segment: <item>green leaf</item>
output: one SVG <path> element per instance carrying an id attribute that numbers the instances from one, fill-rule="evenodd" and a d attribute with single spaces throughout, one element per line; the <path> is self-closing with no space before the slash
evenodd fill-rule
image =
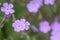
<path id="1" fill-rule="evenodd" d="M 4 17 L 4 15 L 1 11 L 0 14 L 0 24 Z"/>
<path id="2" fill-rule="evenodd" d="M 0 0 L 0 3 L 2 3 L 6 2 L 6 0 Z"/>
<path id="3" fill-rule="evenodd" d="M 38 33 L 40 34 L 36 37 L 37 39 L 38 40 L 49 40 L 50 39 L 49 36 L 50 38 L 50 33 L 45 34 L 41 33 Z"/>
<path id="4" fill-rule="evenodd" d="M 57 14 L 60 14 L 60 0 L 57 0 Z"/>
<path id="5" fill-rule="evenodd" d="M 41 11 L 42 14 L 46 14 L 44 13 L 49 14 L 53 14 L 53 12 L 51 6 L 50 5 L 48 6 L 43 6 L 40 11 Z"/>
<path id="6" fill-rule="evenodd" d="M 20 40 L 20 36 L 19 38 L 20 35 L 16 32 L 14 32 L 14 30 L 12 26 L 13 21 L 12 23 L 12 17 L 5 20 L 5 25 L 3 29 L 5 35 L 4 36 L 9 40 Z"/>
<path id="7" fill-rule="evenodd" d="M 16 19 L 18 19 L 22 18 L 24 14 L 26 9 L 25 6 L 20 5 L 19 2 L 15 2 L 14 4 L 15 14 L 14 12 Z"/>
<path id="8" fill-rule="evenodd" d="M 49 5 L 47 6 L 43 6 L 40 11 L 41 11 L 42 16 L 43 20 L 49 20 L 47 21 L 52 22 L 54 17 L 55 13 L 51 7 L 54 7 Z"/>
<path id="9" fill-rule="evenodd" d="M 3 38 L 3 33 L 1 29 L 0 30 L 0 40 L 3 40 L 4 36 Z"/>

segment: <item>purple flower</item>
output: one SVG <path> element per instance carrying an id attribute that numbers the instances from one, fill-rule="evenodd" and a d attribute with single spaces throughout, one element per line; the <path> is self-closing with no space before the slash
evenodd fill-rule
<path id="1" fill-rule="evenodd" d="M 60 40 L 60 32 L 52 31 L 51 33 L 50 40 Z"/>
<path id="2" fill-rule="evenodd" d="M 21 26 L 20 20 L 16 20 L 12 25 L 12 26 L 14 29 L 14 31 L 19 32 L 25 29 L 24 28 L 24 27 Z"/>
<path id="3" fill-rule="evenodd" d="M 60 31 L 60 23 L 58 21 L 54 21 L 51 25 L 52 32 L 53 31 L 57 32 Z"/>
<path id="4" fill-rule="evenodd" d="M 38 28 L 34 27 L 33 28 L 33 32 L 38 32 Z"/>
<path id="5" fill-rule="evenodd" d="M 60 35 L 59 37 L 60 33 L 59 35 L 50 36 L 50 40 L 60 40 Z"/>
<path id="6" fill-rule="evenodd" d="M 51 29 L 52 29 L 50 40 L 60 40 L 60 23 L 58 22 L 58 18 L 56 17 L 54 21 L 51 25 Z"/>
<path id="7" fill-rule="evenodd" d="M 45 21 L 41 21 L 39 25 L 39 27 L 40 25 L 39 30 L 44 33 L 48 33 L 49 32 L 51 28 L 50 27 L 49 22 Z"/>
<path id="8" fill-rule="evenodd" d="M 3 4 L 3 7 L 1 7 L 1 11 L 5 13 L 5 15 L 9 15 L 14 13 L 15 12 L 12 8 L 14 7 L 12 3 L 8 4 L 7 2 Z"/>
<path id="9" fill-rule="evenodd" d="M 59 35 L 60 37 L 60 30 L 59 32 L 53 31 L 51 33 L 52 36 L 57 35 Z"/>
<path id="10" fill-rule="evenodd" d="M 60 32 L 51 31 L 53 32 L 50 33 L 52 33 L 50 37 L 50 40 L 60 40 Z"/>
<path id="11" fill-rule="evenodd" d="M 32 2 L 31 2 L 27 4 L 27 9 L 29 12 L 36 13 L 38 12 L 38 6 L 35 6 L 37 5 Z"/>
<path id="12" fill-rule="evenodd" d="M 55 0 L 44 0 L 44 4 L 49 5 L 47 4 L 54 5 L 55 4 Z"/>
<path id="13" fill-rule="evenodd" d="M 25 25 L 26 26 L 25 30 L 28 30 L 30 25 L 31 24 L 27 21 Z"/>
<path id="14" fill-rule="evenodd" d="M 28 11 L 33 13 L 37 13 L 40 7 L 41 8 L 43 5 L 43 1 L 41 0 L 31 0 L 27 5 L 27 7 Z"/>
<path id="15" fill-rule="evenodd" d="M 41 8 L 43 5 L 43 0 L 32 0 L 34 4 L 37 4 L 35 5 L 39 7 L 37 8 Z"/>
<path id="16" fill-rule="evenodd" d="M 23 18 L 19 20 L 16 20 L 12 25 L 12 26 L 14 29 L 14 31 L 18 32 L 22 31 L 27 30 L 29 29 L 30 23 L 24 19 Z"/>

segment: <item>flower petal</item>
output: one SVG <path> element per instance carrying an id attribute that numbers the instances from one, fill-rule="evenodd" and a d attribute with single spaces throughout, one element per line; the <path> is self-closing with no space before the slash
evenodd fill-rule
<path id="1" fill-rule="evenodd" d="M 7 2 L 3 4 L 4 7 L 8 7 L 8 3 Z"/>
<path id="2" fill-rule="evenodd" d="M 14 7 L 12 3 L 10 3 L 9 6 L 9 8 L 13 8 Z"/>
<path id="3" fill-rule="evenodd" d="M 6 8 L 2 7 L 1 6 L 1 11 L 4 12 L 5 10 L 4 9 Z"/>
<path id="4" fill-rule="evenodd" d="M 13 14 L 15 12 L 12 8 L 11 10 L 10 8 L 9 13 Z"/>
<path id="5" fill-rule="evenodd" d="M 5 12 L 5 15 L 9 15 L 9 12 Z"/>

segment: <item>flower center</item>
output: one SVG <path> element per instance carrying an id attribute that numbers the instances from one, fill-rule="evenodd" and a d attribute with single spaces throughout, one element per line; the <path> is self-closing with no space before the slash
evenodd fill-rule
<path id="1" fill-rule="evenodd" d="M 44 29 L 46 29 L 46 26 L 43 26 Z"/>
<path id="2" fill-rule="evenodd" d="M 20 27 L 20 25 L 17 26 Z"/>
<path id="3" fill-rule="evenodd" d="M 18 28 L 21 28 L 20 24 L 19 26 L 18 24 Z"/>
<path id="4" fill-rule="evenodd" d="M 32 10 L 34 7 L 35 6 L 32 6 Z"/>
<path id="5" fill-rule="evenodd" d="M 7 6 L 6 9 L 7 10 L 9 10 Z"/>
<path id="6" fill-rule="evenodd" d="M 8 9 L 7 8 L 7 10 L 8 10 Z"/>
<path id="7" fill-rule="evenodd" d="M 49 1 L 51 0 L 47 0 Z"/>

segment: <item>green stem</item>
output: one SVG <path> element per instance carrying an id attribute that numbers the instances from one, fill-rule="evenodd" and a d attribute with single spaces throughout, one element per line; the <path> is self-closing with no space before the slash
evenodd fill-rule
<path id="1" fill-rule="evenodd" d="M 13 21 L 17 20 L 16 19 L 14 14 L 12 14 Z"/>

